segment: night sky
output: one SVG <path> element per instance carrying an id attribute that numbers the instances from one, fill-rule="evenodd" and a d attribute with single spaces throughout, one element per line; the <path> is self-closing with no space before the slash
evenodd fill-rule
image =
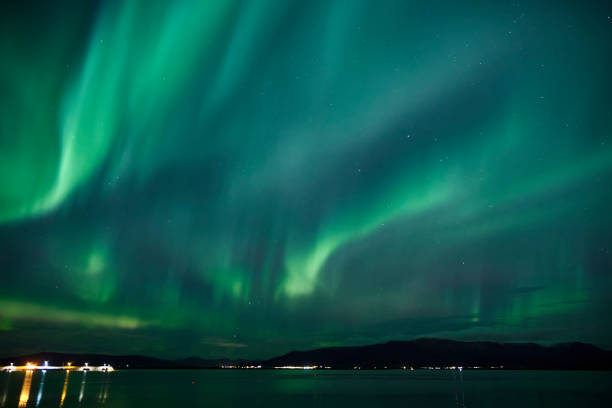
<path id="1" fill-rule="evenodd" d="M 0 355 L 47 351 L 135 353 L 166 357 L 268 357 L 297 349 L 433 337 L 467 340 L 558 342 L 579 340 L 612 348 L 612 5 L 602 2 L 286 0 L 144 1 L 3 1 L 0 14 Z"/>

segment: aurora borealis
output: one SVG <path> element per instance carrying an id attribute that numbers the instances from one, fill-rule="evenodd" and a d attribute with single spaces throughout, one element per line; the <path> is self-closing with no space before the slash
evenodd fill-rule
<path id="1" fill-rule="evenodd" d="M 605 2 L 415 1 L 324 0 L 320 1 L 12 1 L 0 7 L 0 346 L 3 354 L 49 350 L 187 356 L 267 357 L 296 348 L 363 344 L 428 336 L 456 339 L 549 342 L 578 340 L 612 348 L 612 7 Z"/>

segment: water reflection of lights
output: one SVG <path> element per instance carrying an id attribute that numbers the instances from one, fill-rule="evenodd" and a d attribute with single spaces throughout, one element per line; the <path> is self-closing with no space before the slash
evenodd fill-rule
<path id="1" fill-rule="evenodd" d="M 46 371 L 43 371 L 40 383 L 36 401 L 36 406 L 39 406 L 42 396 L 44 384 L 45 379 Z"/>
<path id="2" fill-rule="evenodd" d="M 19 399 L 18 407 L 26 407 L 27 403 L 29 399 L 29 395 L 32 381 L 33 370 L 27 370 L 26 372 Z"/>
<path id="3" fill-rule="evenodd" d="M 81 402 L 83 398 L 86 381 L 86 379 L 87 371 L 83 371 L 83 375 L 81 383 L 81 386 L 78 399 L 79 403 Z"/>
<path id="4" fill-rule="evenodd" d="M 70 372 L 69 370 L 66 370 L 66 374 L 65 378 L 61 395 L 60 400 L 60 407 L 62 407 L 64 403 L 66 396 L 67 389 L 68 383 L 68 379 Z"/>
<path id="5" fill-rule="evenodd" d="M 104 379 L 103 381 L 100 385 L 100 390 L 98 394 L 98 402 L 103 403 L 105 403 L 108 397 L 108 391 L 110 379 L 110 375 L 108 373 L 104 374 Z"/>
<path id="6" fill-rule="evenodd" d="M 8 375 L 7 374 L 6 379 L 4 385 L 2 397 L 0 400 L 0 407 L 4 407 L 5 406 L 8 394 L 9 383 L 12 376 Z M 10 375 L 10 370 L 9 373 Z"/>
<path id="7" fill-rule="evenodd" d="M 46 402 L 42 402 L 44 393 L 55 392 L 59 391 L 59 387 L 55 390 L 49 390 L 50 385 L 46 385 L 49 381 L 53 386 L 55 375 L 52 370 L 51 379 L 48 378 L 49 374 L 46 370 L 40 370 L 40 377 L 38 378 L 37 369 L 31 370 L 26 370 L 22 378 L 20 373 L 10 371 L 5 374 L 5 378 L 0 384 L 0 408 L 8 406 L 16 406 L 20 408 L 45 406 L 51 404 L 50 399 L 57 398 L 49 395 L 45 398 Z M 80 383 L 78 398 L 73 390 L 68 396 L 69 380 L 79 374 L 74 374 L 70 377 L 71 370 L 65 370 L 65 374 L 58 407 L 62 407 L 66 404 L 76 404 L 78 399 L 78 404 L 88 404 L 88 398 L 86 394 L 87 388 L 90 394 L 94 394 L 89 396 L 91 402 L 95 401 L 99 404 L 104 404 L 108 401 L 111 378 L 111 371 L 101 371 L 99 373 L 88 373 L 87 370 L 83 371 Z M 92 381 L 99 384 L 99 390 L 96 385 L 96 391 L 92 390 Z M 12 387 L 11 384 L 15 382 L 15 378 L 19 383 Z M 89 387 L 86 385 L 89 378 Z M 18 401 L 15 405 L 15 397 Z M 15 395 L 18 390 L 19 394 Z M 9 403 L 10 400 L 14 401 Z"/>

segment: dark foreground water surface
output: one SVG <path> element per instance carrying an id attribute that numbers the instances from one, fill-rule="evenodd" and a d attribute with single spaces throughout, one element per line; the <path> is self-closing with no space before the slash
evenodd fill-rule
<path id="1" fill-rule="evenodd" d="M 589 407 L 609 406 L 612 401 L 612 372 L 493 371 L 483 370 L 464 371 L 390 370 L 379 371 L 289 370 L 129 370 L 110 373 L 53 371 L 0 373 L 0 407 L 76 407 L 102 406 L 111 407 L 338 407 Z"/>

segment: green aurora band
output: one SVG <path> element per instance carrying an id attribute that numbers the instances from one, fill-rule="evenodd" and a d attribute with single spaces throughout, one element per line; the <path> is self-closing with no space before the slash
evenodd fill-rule
<path id="1" fill-rule="evenodd" d="M 131 1 L 30 2 L 3 5 L 0 15 L 0 267 L 0 346 L 5 354 L 43 349 L 178 355 L 265 357 L 296 348 L 361 344 L 422 336 L 551 342 L 575 339 L 612 347 L 612 48 L 612 7 L 603 3 L 431 2 L 346 0 L 320 1 Z"/>

